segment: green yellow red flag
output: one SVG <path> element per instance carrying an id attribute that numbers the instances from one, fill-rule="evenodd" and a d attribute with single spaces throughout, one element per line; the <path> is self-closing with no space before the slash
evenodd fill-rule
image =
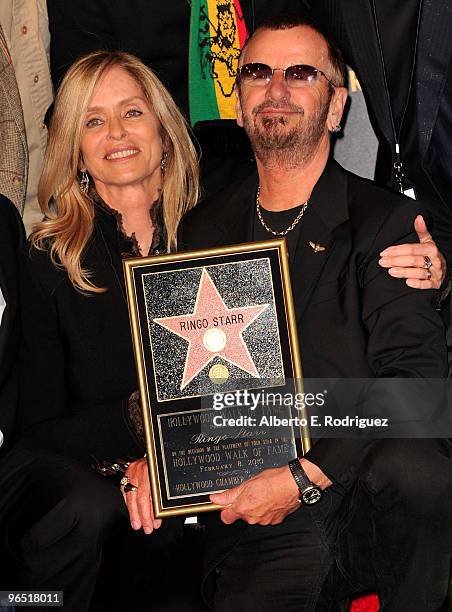
<path id="1" fill-rule="evenodd" d="M 248 35 L 239 0 L 191 0 L 190 46 L 189 53 L 189 99 L 190 121 L 193 126 L 199 121 L 236 118 L 234 87 L 238 58 Z"/>

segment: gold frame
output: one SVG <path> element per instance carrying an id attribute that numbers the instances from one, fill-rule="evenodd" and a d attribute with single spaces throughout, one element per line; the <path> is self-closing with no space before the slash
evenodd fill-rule
<path id="1" fill-rule="evenodd" d="M 138 377 L 145 436 L 152 497 L 154 505 L 154 517 L 159 518 L 182 515 L 191 515 L 220 509 L 222 507 L 209 502 L 181 505 L 176 508 L 167 509 L 162 507 L 160 492 L 160 481 L 157 462 L 154 426 L 150 417 L 151 409 L 148 400 L 148 389 L 142 342 L 141 332 L 133 272 L 134 268 L 165 263 L 182 262 L 221 256 L 262 251 L 276 248 L 278 252 L 288 333 L 296 392 L 303 393 L 301 357 L 299 347 L 297 325 L 291 285 L 287 246 L 285 239 L 275 239 L 271 240 L 255 242 L 173 254 L 156 255 L 152 257 L 125 259 L 123 263 L 127 292 L 128 305 L 134 351 Z M 311 448 L 311 441 L 308 426 L 300 426 L 303 455 Z M 300 417 L 308 419 L 305 406 L 301 411 Z"/>

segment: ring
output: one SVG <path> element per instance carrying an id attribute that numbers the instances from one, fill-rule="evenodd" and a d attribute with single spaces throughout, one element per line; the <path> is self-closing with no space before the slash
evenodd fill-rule
<path id="1" fill-rule="evenodd" d="M 137 486 L 130 482 L 128 476 L 127 477 L 126 475 L 122 477 L 120 481 L 120 485 L 124 487 L 123 489 L 125 493 L 132 492 L 136 491 L 138 488 Z"/>
<path id="2" fill-rule="evenodd" d="M 431 259 L 428 256 L 424 256 L 424 268 L 428 270 L 432 267 L 432 263 Z"/>
<path id="3" fill-rule="evenodd" d="M 138 487 L 135 485 L 129 482 L 125 485 L 124 486 L 124 491 L 125 493 L 137 491 Z"/>
<path id="4" fill-rule="evenodd" d="M 431 272 L 428 268 L 427 272 L 428 276 L 427 275 L 427 280 L 430 280 L 432 276 Z"/>

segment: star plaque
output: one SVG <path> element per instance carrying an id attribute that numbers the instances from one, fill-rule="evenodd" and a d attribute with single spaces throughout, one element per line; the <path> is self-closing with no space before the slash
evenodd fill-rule
<path id="1" fill-rule="evenodd" d="M 279 399 L 272 407 L 266 404 L 266 396 L 290 398 L 301 390 L 301 367 L 284 240 L 271 241 L 176 255 L 166 255 L 124 261 L 132 333 L 138 373 L 154 510 L 157 517 L 179 514 L 190 514 L 216 509 L 209 501 L 209 494 L 238 484 L 263 469 L 281 465 L 309 448 L 308 430 L 293 424 L 274 427 L 270 415 L 289 419 L 298 413 L 291 403 Z M 228 398 L 227 407 L 218 409 L 223 397 Z"/>
<path id="2" fill-rule="evenodd" d="M 267 308 L 269 304 L 231 308 L 227 307 L 207 271 L 203 267 L 195 305 L 193 313 L 153 319 L 154 321 L 188 342 L 188 347 L 181 385 L 181 390 L 185 388 L 216 356 L 220 356 L 231 364 L 235 365 L 251 376 L 260 377 L 242 334 L 244 330 Z"/>

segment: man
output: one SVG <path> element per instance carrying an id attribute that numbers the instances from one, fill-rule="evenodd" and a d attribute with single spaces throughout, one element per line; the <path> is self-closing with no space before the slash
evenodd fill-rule
<path id="1" fill-rule="evenodd" d="M 416 291 L 386 274 L 377 262 L 388 244 L 417 241 L 412 222 L 421 209 L 411 201 L 350 174 L 329 159 L 329 135 L 340 123 L 347 93 L 343 86 L 344 67 L 340 54 L 312 24 L 300 17 L 298 21 L 277 19 L 258 28 L 241 53 L 238 83 L 237 122 L 246 129 L 256 158 L 257 174 L 199 205 L 189 213 L 183 224 L 182 239 L 184 248 L 203 248 L 285 235 L 289 249 L 295 305 L 301 342 L 304 375 L 308 378 L 440 377 L 446 374 L 444 329 L 434 307 L 437 297 L 429 291 Z M 330 609 L 331 600 L 364 588 L 377 588 L 384 610 L 439 610 L 446 597 L 452 547 L 452 475 L 451 448 L 447 442 L 428 440 L 319 439 L 294 469 L 300 475 L 325 492 L 322 500 L 311 506 L 299 504 L 299 488 L 288 466 L 266 471 L 235 488 L 210 498 L 224 507 L 220 515 L 206 515 L 207 573 L 215 579 L 214 606 L 215 610 L 301 610 Z M 431 497 L 422 494 L 422 481 L 431 485 Z"/>
<path id="2" fill-rule="evenodd" d="M 17 398 L 17 378 L 15 374 L 15 368 L 20 336 L 18 313 L 18 253 L 25 240 L 23 226 L 18 211 L 6 197 L 0 195 L 0 456 L 11 443 L 13 435 L 13 428 L 15 421 L 15 409 Z"/>

